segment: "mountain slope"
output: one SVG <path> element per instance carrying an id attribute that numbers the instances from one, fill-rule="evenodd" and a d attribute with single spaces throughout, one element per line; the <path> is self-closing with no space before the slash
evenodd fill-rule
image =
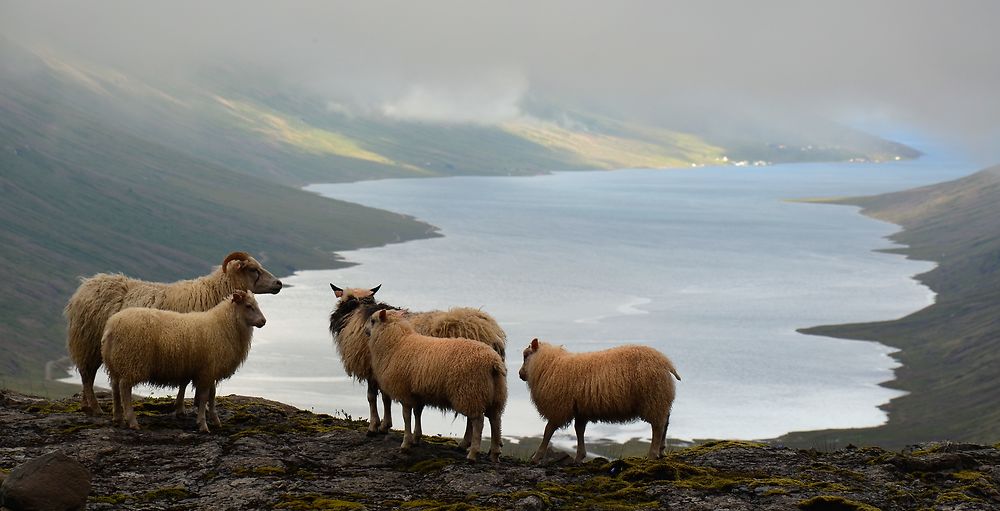
<path id="1" fill-rule="evenodd" d="M 896 321 L 818 327 L 802 330 L 806 333 L 852 339 L 875 340 L 902 350 L 895 355 L 903 364 L 888 386 L 911 392 L 888 403 L 889 423 L 883 427 L 789 434 L 784 440 L 794 444 L 817 444 L 874 443 L 894 447 L 936 438 L 960 441 L 996 441 L 1000 434 L 1000 253 L 1000 165 L 958 180 L 902 192 L 843 201 L 862 207 L 865 214 L 902 225 L 905 229 L 891 238 L 908 247 L 896 250 L 914 258 L 938 261 L 938 268 L 917 277 L 938 294 L 935 304 Z"/>
<path id="2" fill-rule="evenodd" d="M 340 264 L 331 252 L 433 235 L 432 227 L 400 215 L 328 199 L 207 162 L 155 142 L 139 138 L 76 106 L 80 91 L 44 72 L 31 82 L 36 86 L 25 90 L 23 82 L 0 75 L 0 217 L 0 262 L 5 270 L 7 289 L 0 298 L 0 378 L 31 378 L 40 376 L 45 360 L 62 356 L 65 351 L 61 309 L 77 284 L 77 276 L 103 271 L 120 271 L 139 278 L 169 280 L 205 274 L 232 250 L 248 250 L 279 275 L 300 268 L 329 268 Z"/>

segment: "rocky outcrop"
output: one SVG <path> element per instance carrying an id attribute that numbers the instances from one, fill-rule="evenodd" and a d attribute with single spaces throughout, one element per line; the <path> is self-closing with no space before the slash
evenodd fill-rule
<path id="1" fill-rule="evenodd" d="M 26 462 L 13 469 L 0 486 L 0 505 L 13 511 L 74 511 L 85 508 L 91 488 L 91 475 L 83 465 L 59 451 L 54 451 Z"/>
<path id="2" fill-rule="evenodd" d="M 672 452 L 658 462 L 635 458 L 616 460 L 597 459 L 578 466 L 555 464 L 536 466 L 507 456 L 498 464 L 466 462 L 453 439 L 432 437 L 406 455 L 399 452 L 400 435 L 366 438 L 367 423 L 312 413 L 258 398 L 231 396 L 218 399 L 223 426 L 211 434 L 197 434 L 193 417 L 177 421 L 169 399 L 137 401 L 137 412 L 144 415 L 141 432 L 110 427 L 108 418 L 89 418 L 79 411 L 76 399 L 49 401 L 0 390 L 0 473 L 56 449 L 87 466 L 94 476 L 87 509 L 433 509 L 445 506 L 449 509 L 633 509 L 660 508 L 684 510 L 891 509 L 1000 509 L 1000 451 L 995 447 L 960 444 L 926 444 L 897 453 L 875 448 L 852 448 L 831 452 L 791 449 L 750 442 L 713 442 Z"/>

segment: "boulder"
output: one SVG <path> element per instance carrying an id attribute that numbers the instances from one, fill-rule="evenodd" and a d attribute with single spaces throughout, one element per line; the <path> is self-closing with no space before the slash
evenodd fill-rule
<path id="1" fill-rule="evenodd" d="M 91 485 L 91 475 L 88 469 L 77 461 L 61 452 L 57 451 L 33 459 L 14 468 L 7 476 L 0 487 L 0 506 L 15 511 L 59 511 L 80 510 L 85 508 Z"/>

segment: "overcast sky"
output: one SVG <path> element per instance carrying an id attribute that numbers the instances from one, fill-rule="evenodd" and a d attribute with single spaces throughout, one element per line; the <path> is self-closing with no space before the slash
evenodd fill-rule
<path id="1" fill-rule="evenodd" d="M 265 72 L 325 95 L 334 107 L 368 107 L 401 117 L 480 118 L 489 121 L 517 114 L 517 104 L 526 93 L 596 103 L 635 113 L 667 111 L 667 105 L 734 105 L 761 112 L 811 111 L 843 121 L 883 120 L 911 125 L 937 135 L 968 141 L 978 152 L 1000 157 L 1000 149 L 992 146 L 1000 134 L 1000 46 L 996 25 L 1000 17 L 1000 1 L 832 1 L 548 2 L 469 1 L 439 2 L 188 2 L 0 1 L 0 32 L 18 42 L 158 76 L 175 77 L 221 62 Z"/>

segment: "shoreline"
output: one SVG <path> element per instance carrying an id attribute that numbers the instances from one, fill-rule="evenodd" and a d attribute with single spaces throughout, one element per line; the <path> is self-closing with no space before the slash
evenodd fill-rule
<path id="1" fill-rule="evenodd" d="M 372 248 L 385 246 L 406 241 L 414 241 L 420 239 L 430 239 L 435 237 L 444 236 L 441 232 L 439 227 L 435 226 L 424 220 L 420 220 L 410 215 L 403 215 L 409 218 L 427 224 L 431 227 L 425 232 L 426 236 L 415 237 L 411 239 L 403 240 L 390 241 L 371 247 L 359 247 L 344 249 L 343 252 L 353 251 L 362 248 Z M 339 264 L 332 268 L 323 268 L 323 270 L 341 269 L 357 265 L 358 263 L 350 261 L 340 254 L 343 253 L 338 251 L 333 253 Z M 895 381 L 895 369 L 893 369 L 893 378 L 884 382 L 878 382 L 878 386 L 883 386 L 887 388 L 894 388 L 885 384 Z M 634 440 L 625 441 L 610 439 L 604 439 L 610 444 L 628 444 Z M 879 341 L 867 340 L 864 342 L 871 342 L 897 350 L 900 348 L 888 345 Z M 796 331 L 808 335 L 816 335 L 804 331 L 814 327 L 807 327 L 805 328 L 797 328 Z M 877 251 L 886 250 L 901 250 L 905 248 L 905 245 L 898 248 L 884 249 L 872 249 Z M 539 175 L 551 174 L 557 172 L 563 172 L 568 173 L 576 171 L 552 171 L 554 172 L 539 173 Z M 290 274 L 293 275 L 301 271 L 312 270 L 309 268 L 301 268 Z M 317 191 L 305 189 L 313 185 L 308 185 L 302 189 L 323 196 Z M 691 170 L 686 168 L 682 167 L 671 170 Z M 899 362 L 897 358 L 889 354 L 892 359 Z M 868 215 L 864 215 L 869 219 L 877 219 Z M 509 176 L 512 177 L 532 177 L 530 176 Z M 658 169 L 642 169 L 645 170 L 660 170 Z M 527 439 L 532 437 L 519 437 Z M 920 282 L 926 287 L 926 283 Z M 599 443 L 602 439 L 596 439 Z M 365 206 L 359 203 L 353 203 L 360 205 Z M 884 403 L 880 408 L 888 403 Z M 455 177 L 453 176 L 443 176 L 446 177 Z M 733 167 L 732 164 L 727 167 Z"/>

